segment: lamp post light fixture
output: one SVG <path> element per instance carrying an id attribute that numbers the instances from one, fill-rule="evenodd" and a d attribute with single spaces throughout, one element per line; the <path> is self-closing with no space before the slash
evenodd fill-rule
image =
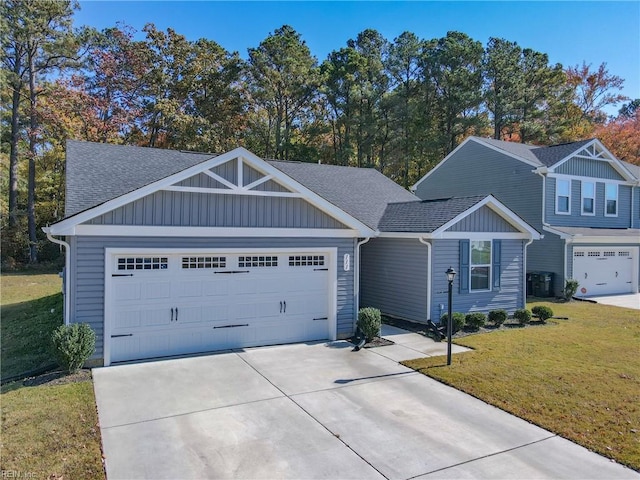
<path id="1" fill-rule="evenodd" d="M 452 287 L 456 272 L 452 267 L 448 267 L 450 268 L 445 272 L 447 277 L 448 283 L 448 313 L 447 336 L 447 365 L 451 365 L 452 361 L 451 357 L 452 355 Z"/>

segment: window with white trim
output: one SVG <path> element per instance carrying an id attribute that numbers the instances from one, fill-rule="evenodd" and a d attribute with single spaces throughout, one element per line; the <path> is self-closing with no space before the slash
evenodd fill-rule
<path id="1" fill-rule="evenodd" d="M 581 214 L 584 215 L 595 215 L 595 183 L 591 182 L 583 181 L 581 184 L 581 205 L 582 203 Z"/>
<path id="2" fill-rule="evenodd" d="M 571 184 L 571 180 L 561 179 L 556 179 L 556 214 L 570 214 Z"/>
<path id="3" fill-rule="evenodd" d="M 618 214 L 617 210 L 618 200 L 618 184 L 611 184 L 607 183 L 605 186 L 605 216 L 617 216 Z"/>
<path id="4" fill-rule="evenodd" d="M 491 287 L 491 281 L 492 241 L 472 241 L 470 243 L 470 291 L 488 291 Z"/>

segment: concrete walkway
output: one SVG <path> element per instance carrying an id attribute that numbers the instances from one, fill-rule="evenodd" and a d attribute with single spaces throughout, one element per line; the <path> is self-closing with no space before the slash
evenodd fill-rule
<path id="1" fill-rule="evenodd" d="M 219 479 L 288 478 L 321 479 L 511 478 L 640 479 L 640 475 L 568 441 L 398 364 L 396 359 L 443 353 L 446 343 L 439 344 L 403 330 L 385 327 L 384 335 L 396 341 L 397 345 L 352 352 L 352 345 L 344 341 L 255 348 L 208 355 L 94 369 L 93 373 L 108 479 Z"/>
<path id="2" fill-rule="evenodd" d="M 603 304 L 622 307 L 627 308 L 640 310 L 640 292 L 635 294 L 615 295 L 604 296 L 590 297 L 586 297 L 590 300 Z"/>

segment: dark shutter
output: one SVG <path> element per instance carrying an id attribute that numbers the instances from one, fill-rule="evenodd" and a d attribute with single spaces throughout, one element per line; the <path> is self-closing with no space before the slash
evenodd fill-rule
<path id="1" fill-rule="evenodd" d="M 470 240 L 460 240 L 459 245 L 459 256 L 460 260 L 459 271 L 459 293 L 469 293 L 469 289 L 470 259 Z"/>
<path id="2" fill-rule="evenodd" d="M 493 289 L 500 289 L 501 269 L 501 240 L 493 240 L 492 249 L 492 263 Z"/>

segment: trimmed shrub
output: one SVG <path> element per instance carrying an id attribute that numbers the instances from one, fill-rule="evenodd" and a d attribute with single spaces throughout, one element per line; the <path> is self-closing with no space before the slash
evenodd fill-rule
<path id="1" fill-rule="evenodd" d="M 73 373 L 80 369 L 88 358 L 92 355 L 95 349 L 96 338 L 95 333 L 88 324 L 73 324 L 71 325 L 60 325 L 52 334 L 53 353 L 58 363 L 63 369 L 69 373 Z"/>
<path id="2" fill-rule="evenodd" d="M 452 328 L 452 332 L 455 333 L 460 330 L 465 326 L 465 314 L 458 312 L 453 312 L 452 315 L 453 324 Z M 446 313 L 441 316 L 440 321 L 441 324 L 446 326 L 448 322 L 448 314 Z"/>
<path id="3" fill-rule="evenodd" d="M 565 289 L 564 287 L 563 295 L 565 300 L 570 301 L 572 298 L 576 293 L 579 286 L 579 282 L 577 280 L 573 279 L 567 279 L 565 283 Z"/>
<path id="4" fill-rule="evenodd" d="M 492 323 L 497 327 L 499 327 L 507 320 L 508 316 L 508 312 L 503 309 L 497 309 L 495 310 L 491 310 L 488 315 L 488 321 Z"/>
<path id="5" fill-rule="evenodd" d="M 364 333 L 367 342 L 371 341 L 380 334 L 381 322 L 381 313 L 379 309 L 368 307 L 366 308 L 361 308 L 358 313 L 357 327 Z"/>
<path id="6" fill-rule="evenodd" d="M 486 324 L 486 320 L 487 318 L 485 314 L 480 312 L 473 312 L 475 313 L 470 313 L 465 316 L 465 323 L 467 326 L 477 330 L 482 327 Z"/>
<path id="7" fill-rule="evenodd" d="M 531 312 L 527 309 L 517 309 L 514 313 L 514 317 L 521 325 L 525 325 L 529 323 L 531 320 L 532 316 Z"/>
<path id="8" fill-rule="evenodd" d="M 551 308 L 546 306 L 536 306 L 532 308 L 532 314 L 537 317 L 541 320 L 545 324 L 547 319 L 553 317 L 553 312 Z"/>

